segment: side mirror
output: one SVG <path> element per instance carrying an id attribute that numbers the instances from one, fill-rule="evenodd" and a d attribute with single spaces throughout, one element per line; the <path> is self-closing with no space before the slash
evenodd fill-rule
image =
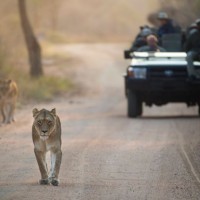
<path id="1" fill-rule="evenodd" d="M 131 53 L 133 52 L 129 50 L 125 50 L 124 53 L 124 58 L 127 59 L 132 59 Z"/>

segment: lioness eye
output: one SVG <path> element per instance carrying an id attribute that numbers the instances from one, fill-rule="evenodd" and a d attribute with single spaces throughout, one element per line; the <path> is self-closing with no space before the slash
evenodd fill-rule
<path id="1" fill-rule="evenodd" d="M 51 125 L 53 123 L 50 121 L 48 121 L 48 125 Z"/>
<path id="2" fill-rule="evenodd" d="M 40 121 L 37 122 L 39 126 L 40 125 L 43 123 Z"/>

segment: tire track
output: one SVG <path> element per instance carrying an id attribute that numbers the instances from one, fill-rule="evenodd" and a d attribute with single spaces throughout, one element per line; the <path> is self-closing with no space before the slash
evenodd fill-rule
<path id="1" fill-rule="evenodd" d="M 176 125 L 175 128 L 178 139 L 180 150 L 181 156 L 187 168 L 192 175 L 195 179 L 197 183 L 199 188 L 200 188 L 200 173 L 198 169 L 198 167 L 195 162 L 192 155 L 190 147 L 187 145 L 186 145 L 187 143 L 183 137 L 183 136 L 180 131 L 178 131 L 179 129 Z"/>

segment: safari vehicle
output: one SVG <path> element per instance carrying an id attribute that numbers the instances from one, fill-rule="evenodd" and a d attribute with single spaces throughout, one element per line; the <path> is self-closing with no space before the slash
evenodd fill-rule
<path id="1" fill-rule="evenodd" d="M 124 54 L 126 59 L 131 59 L 131 63 L 128 67 L 124 76 L 125 84 L 125 94 L 127 98 L 128 117 L 133 118 L 137 117 L 142 115 L 143 107 L 142 107 L 144 102 L 147 106 L 155 105 L 160 106 L 164 105 L 168 103 L 178 103 L 180 102 L 185 103 L 189 106 L 199 106 L 199 116 L 200 114 L 200 80 L 192 80 L 188 79 L 186 56 L 186 53 L 180 52 L 176 53 L 168 52 L 164 53 L 158 52 L 154 53 L 142 52 L 137 52 L 125 51 Z M 194 64 L 197 70 L 200 69 L 200 62 L 195 62 Z"/>

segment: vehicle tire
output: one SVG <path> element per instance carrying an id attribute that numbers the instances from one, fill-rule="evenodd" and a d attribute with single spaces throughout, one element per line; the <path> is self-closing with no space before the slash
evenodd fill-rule
<path id="1" fill-rule="evenodd" d="M 198 107 L 198 115 L 200 118 L 200 104 Z"/>
<path id="2" fill-rule="evenodd" d="M 127 104 L 128 110 L 128 117 L 133 118 L 135 118 L 142 115 L 142 103 L 139 98 L 137 94 L 133 92 L 129 91 L 128 94 L 127 99 L 128 103 L 127 101 L 128 106 Z"/>
<path id="3" fill-rule="evenodd" d="M 138 110 L 138 116 L 142 116 L 143 110 L 142 103 L 143 102 L 139 101 Z"/>

